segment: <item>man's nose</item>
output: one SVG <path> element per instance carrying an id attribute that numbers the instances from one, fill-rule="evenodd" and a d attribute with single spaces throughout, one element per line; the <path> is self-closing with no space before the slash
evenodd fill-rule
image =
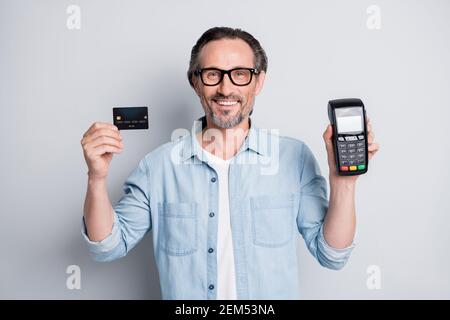
<path id="1" fill-rule="evenodd" d="M 230 95 L 233 91 L 234 86 L 229 77 L 229 74 L 225 74 L 221 82 L 219 83 L 218 88 L 218 93 L 222 94 L 222 95 L 226 96 Z"/>

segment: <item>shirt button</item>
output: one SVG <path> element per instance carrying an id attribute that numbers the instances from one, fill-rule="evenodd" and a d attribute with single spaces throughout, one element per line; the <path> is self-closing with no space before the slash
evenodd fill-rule
<path id="1" fill-rule="evenodd" d="M 210 284 L 212 285 L 209 285 L 209 290 L 213 290 L 214 289 L 214 285 Z"/>
<path id="2" fill-rule="evenodd" d="M 213 253 L 214 249 L 213 248 L 209 248 L 208 252 L 211 253 Z"/>
<path id="3" fill-rule="evenodd" d="M 214 177 L 212 177 L 211 180 L 211 182 L 214 182 L 212 183 L 216 182 L 216 178 Z"/>
<path id="4" fill-rule="evenodd" d="M 215 213 L 214 215 L 214 212 L 210 212 L 209 215 L 210 217 L 214 217 Z"/>

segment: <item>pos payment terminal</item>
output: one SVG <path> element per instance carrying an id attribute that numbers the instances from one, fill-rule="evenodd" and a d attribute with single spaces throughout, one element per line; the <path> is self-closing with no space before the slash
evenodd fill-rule
<path id="1" fill-rule="evenodd" d="M 333 135 L 332 139 L 338 175 L 359 175 L 367 172 L 368 168 L 368 156 L 367 133 L 365 117 L 365 110 L 363 102 L 359 99 L 351 98 L 339 99 L 329 101 L 328 106 L 328 114 L 333 130 Z"/>

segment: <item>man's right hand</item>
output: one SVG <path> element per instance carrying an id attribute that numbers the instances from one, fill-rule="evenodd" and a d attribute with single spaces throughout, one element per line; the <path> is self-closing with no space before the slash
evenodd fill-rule
<path id="1" fill-rule="evenodd" d="M 95 122 L 91 126 L 84 134 L 81 143 L 84 155 L 88 168 L 88 176 L 92 179 L 106 179 L 110 163 L 114 153 L 121 153 L 123 149 L 123 144 L 120 132 L 117 127 L 110 123 Z"/>

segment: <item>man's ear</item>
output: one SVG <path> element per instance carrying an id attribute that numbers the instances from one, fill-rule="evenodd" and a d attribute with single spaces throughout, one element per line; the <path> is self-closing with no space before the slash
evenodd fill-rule
<path id="1" fill-rule="evenodd" d="M 266 72 L 262 71 L 258 74 L 255 90 L 255 95 L 258 95 L 262 89 L 264 84 Z"/>
<path id="2" fill-rule="evenodd" d="M 192 78 L 193 88 L 197 95 L 200 96 L 200 91 L 198 77 L 192 76 Z"/>

